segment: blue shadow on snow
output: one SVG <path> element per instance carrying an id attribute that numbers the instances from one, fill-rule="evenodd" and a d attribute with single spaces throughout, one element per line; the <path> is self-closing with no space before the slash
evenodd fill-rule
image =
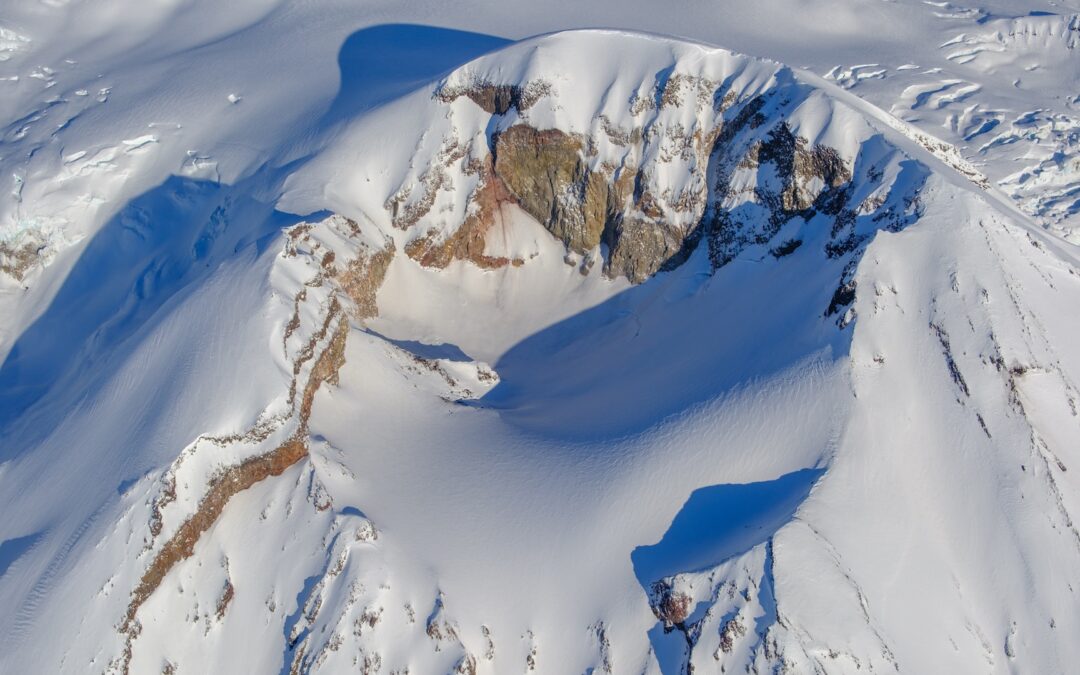
<path id="1" fill-rule="evenodd" d="M 648 594 L 656 581 L 681 573 L 701 571 L 716 566 L 768 540 L 791 519 L 825 469 L 802 469 L 769 481 L 745 484 L 722 484 L 696 489 L 690 496 L 658 543 L 637 548 L 630 554 L 634 570 L 640 584 Z M 667 632 L 659 620 L 647 634 L 663 675 L 681 674 L 688 655 L 688 630 Z M 766 611 L 765 622 L 770 615 L 775 619 L 775 601 L 773 597 L 771 571 L 771 548 L 766 548 L 766 576 L 759 591 L 759 600 Z M 693 609 L 684 626 L 692 624 L 704 616 L 704 603 Z"/>
<path id="2" fill-rule="evenodd" d="M 275 210 L 273 198 L 264 201 L 251 195 L 277 195 L 285 178 L 305 164 L 309 156 L 279 165 L 272 159 L 234 185 L 174 176 L 128 202 L 94 234 L 46 310 L 17 338 L 0 368 L 0 462 L 26 453 L 52 430 L 30 418 L 47 417 L 42 407 L 71 408 L 103 383 L 91 373 L 104 371 L 102 361 L 117 364 L 132 352 L 129 339 L 165 317 L 171 298 L 187 290 L 228 257 L 251 244 L 267 245 L 278 232 L 302 218 Z M 324 129 L 417 88 L 476 57 L 509 43 L 503 38 L 423 25 L 389 24 L 360 29 L 348 37 L 338 53 L 341 87 L 318 125 Z"/>
<path id="3" fill-rule="evenodd" d="M 766 541 L 781 527 L 790 520 L 825 469 L 802 469 L 773 480 L 746 484 L 723 484 L 699 488 L 692 493 L 660 541 L 655 544 L 636 548 L 631 555 L 635 575 L 646 590 L 656 581 L 678 573 L 698 571 L 717 565 Z"/>
<path id="4" fill-rule="evenodd" d="M 386 24 L 358 30 L 347 38 L 339 53 L 338 60 L 341 76 L 341 88 L 327 115 L 329 122 L 350 118 L 359 112 L 374 107 L 408 93 L 477 57 L 509 44 L 509 40 L 489 35 L 436 27 L 410 24 Z"/>

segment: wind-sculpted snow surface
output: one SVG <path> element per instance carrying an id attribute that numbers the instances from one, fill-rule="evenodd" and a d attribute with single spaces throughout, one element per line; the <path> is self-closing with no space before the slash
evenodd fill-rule
<path id="1" fill-rule="evenodd" d="M 513 43 L 449 31 L 446 69 L 404 60 L 387 80 L 344 77 L 359 56 L 342 54 L 343 89 L 327 109 L 245 174 L 207 176 L 208 163 L 134 198 L 74 253 L 14 254 L 9 279 L 54 291 L 49 304 L 23 316 L 0 369 L 0 499 L 12 518 L 0 547 L 0 661 L 5 672 L 536 673 L 1066 673 L 1080 658 L 1080 532 L 1077 525 L 1080 352 L 1067 347 L 1080 328 L 1077 250 L 1036 227 L 954 149 L 817 77 L 705 45 L 620 31 L 569 31 Z M 434 29 L 398 27 L 386 35 L 439 37 Z M 92 303 L 83 300 L 90 279 L 101 286 Z"/>
<path id="2" fill-rule="evenodd" d="M 1078 178 L 1080 165 L 1080 99 L 1077 95 L 1077 56 L 1080 51 L 1080 15 L 1077 7 L 1055 7 L 1053 12 L 1028 8 L 986 9 L 941 3 L 924 3 L 932 8 L 940 6 L 941 31 L 934 57 L 912 51 L 907 62 L 871 63 L 831 68 L 826 77 L 889 110 L 892 114 L 958 146 L 956 151 L 978 167 L 1033 218 L 1075 240 L 1080 207 Z M 930 68 L 927 61 L 937 61 L 939 65 Z"/>

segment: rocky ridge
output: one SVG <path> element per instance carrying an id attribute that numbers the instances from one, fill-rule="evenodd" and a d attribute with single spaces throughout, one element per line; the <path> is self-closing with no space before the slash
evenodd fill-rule
<path id="1" fill-rule="evenodd" d="M 415 156 L 414 165 L 424 167 L 415 181 L 405 181 L 386 202 L 394 227 L 408 233 L 404 252 L 425 266 L 442 268 L 459 259 L 488 269 L 526 261 L 485 255 L 485 240 L 507 204 L 522 209 L 565 245 L 568 261 L 585 273 L 599 261 L 606 276 L 642 283 L 655 274 L 681 266 L 702 242 L 706 242 L 712 269 L 720 268 L 751 248 L 778 257 L 789 254 L 809 238 L 822 239 L 822 250 L 828 258 L 842 258 L 862 247 L 877 229 L 896 231 L 916 220 L 920 214 L 919 191 L 927 173 L 876 137 L 842 149 L 811 140 L 819 130 L 799 127 L 805 110 L 819 104 L 819 95 L 781 68 L 761 91 L 740 91 L 730 84 L 694 73 L 682 73 L 675 71 L 653 81 L 640 82 L 617 116 L 606 111 L 590 117 L 586 131 L 537 123 L 534 119 L 559 118 L 559 88 L 550 82 L 496 83 L 465 68 L 438 84 L 431 98 L 449 119 L 464 118 L 472 127 L 455 121 L 434 157 Z M 466 215 L 456 226 L 434 207 L 443 192 L 447 200 L 464 188 Z M 461 106 L 475 105 L 487 115 L 462 114 Z M 845 302 L 828 308 L 834 314 Z"/>

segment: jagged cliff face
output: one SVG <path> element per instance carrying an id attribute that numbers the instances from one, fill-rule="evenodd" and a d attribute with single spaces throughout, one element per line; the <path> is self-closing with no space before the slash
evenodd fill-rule
<path id="1" fill-rule="evenodd" d="M 463 69 L 438 85 L 432 99 L 448 109 L 440 113 L 452 119 L 464 99 L 487 114 L 471 117 L 469 126 L 454 125 L 434 158 L 416 157 L 414 163 L 426 167 L 416 181 L 403 184 L 386 203 L 395 226 L 414 234 L 404 250 L 423 265 L 444 269 L 452 260 L 465 260 L 487 269 L 524 261 L 485 255 L 485 240 L 506 205 L 517 206 L 565 246 L 569 261 L 586 274 L 598 260 L 606 276 L 638 283 L 685 263 L 699 244 L 706 241 L 713 269 L 723 267 L 750 247 L 760 247 L 777 258 L 795 251 L 812 232 L 827 230 L 823 253 L 837 259 L 859 250 L 879 228 L 896 232 L 919 217 L 919 192 L 926 172 L 901 165 L 902 157 L 871 140 L 846 139 L 843 151 L 822 142 L 812 142 L 797 125 L 803 110 L 814 105 L 814 91 L 781 73 L 763 88 L 743 91 L 724 78 L 676 72 L 637 85 L 623 106 L 608 105 L 579 122 L 550 126 L 531 119 L 559 118 L 561 105 L 558 87 L 542 79 L 512 84 L 489 81 L 479 65 Z M 461 224 L 432 225 L 442 217 L 432 211 L 441 191 L 456 193 L 458 183 L 471 183 L 463 202 L 468 213 Z M 837 301 L 828 310 L 833 314 L 848 303 Z"/>
<path id="2" fill-rule="evenodd" d="M 115 384 L 143 381 L 202 382 L 194 402 L 176 402 L 179 430 L 163 419 L 133 426 L 127 445 L 169 439 L 160 461 L 117 490 L 90 547 L 71 539 L 86 578 L 46 571 L 15 614 L 18 632 L 41 630 L 27 617 L 44 616 L 70 646 L 56 664 L 64 672 L 191 672 L 374 673 L 1005 672 L 1015 666 L 1055 673 L 1069 662 L 1080 620 L 1073 593 L 1080 554 L 1072 473 L 1080 362 L 1054 345 L 1078 327 L 1053 309 L 1076 299 L 1077 258 L 1000 207 L 977 173 L 943 146 L 874 110 L 774 64 L 661 38 L 591 31 L 543 37 L 487 55 L 353 121 L 302 166 L 220 192 L 182 181 L 125 208 L 88 265 L 126 269 L 148 316 L 120 308 L 87 343 L 113 330 L 139 349 L 101 381 L 101 397 L 37 444 L 67 461 L 84 432 L 117 415 Z M 180 208 L 189 225 L 166 256 L 146 225 Z M 46 397 L 10 427 L 23 433 L 66 399 Z M 185 343 L 209 344 L 186 375 L 169 369 Z M 43 466 L 17 457 L 6 480 L 23 480 Z M 1054 561 L 1054 575 L 1029 578 L 1036 554 Z M 16 275 L 32 252 L 0 251 Z M 273 194 L 277 211 L 243 201 L 244 194 Z M 207 314 L 229 317 L 223 328 L 200 323 Z M 33 343 L 14 362 L 35 365 Z M 70 601 L 89 609 L 72 619 Z"/>

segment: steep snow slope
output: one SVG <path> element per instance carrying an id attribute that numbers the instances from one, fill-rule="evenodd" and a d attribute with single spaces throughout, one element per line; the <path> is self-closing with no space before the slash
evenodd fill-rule
<path id="1" fill-rule="evenodd" d="M 1067 348 L 1078 285 L 1075 248 L 1036 229 L 953 150 L 812 76 L 701 45 L 615 31 L 557 34 L 509 46 L 446 74 L 405 62 L 342 93 L 310 121 L 297 111 L 249 134 L 291 138 L 256 162 L 212 169 L 197 151 L 189 174 L 152 188 L 109 219 L 82 249 L 60 249 L 22 297 L 4 366 L 0 495 L 13 519 L 3 525 L 3 665 L 21 672 L 517 672 L 643 672 L 785 667 L 795 672 L 1066 672 L 1077 656 L 1075 481 L 1078 356 Z M 88 180 L 115 200 L 151 186 L 170 161 L 130 159 L 155 143 L 132 137 L 119 163 L 136 181 Z M 447 65 L 500 45 L 484 36 L 453 34 Z M 58 181 L 27 181 L 36 208 L 65 201 L 45 195 Z M 182 149 L 156 138 L 163 157 Z"/>

